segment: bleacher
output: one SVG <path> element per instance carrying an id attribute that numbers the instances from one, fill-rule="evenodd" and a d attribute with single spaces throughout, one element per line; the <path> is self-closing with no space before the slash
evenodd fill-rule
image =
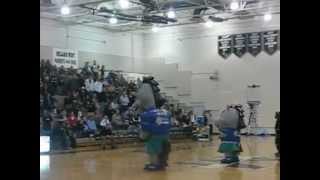
<path id="1" fill-rule="evenodd" d="M 118 130 L 120 131 L 113 131 L 114 135 L 112 136 L 113 140 L 111 140 L 110 136 L 106 136 L 105 141 L 105 147 L 103 147 L 103 142 L 102 137 L 79 138 L 77 138 L 77 148 L 72 149 L 68 150 L 52 150 L 49 154 L 71 153 L 77 152 L 94 151 L 105 149 L 112 149 L 112 147 L 119 148 L 139 147 L 143 147 L 143 143 L 139 138 L 139 134 L 128 134 L 124 131 Z M 186 142 L 190 141 L 191 142 L 192 131 L 191 127 L 181 128 L 173 127 L 170 131 L 170 139 L 173 144 Z"/>

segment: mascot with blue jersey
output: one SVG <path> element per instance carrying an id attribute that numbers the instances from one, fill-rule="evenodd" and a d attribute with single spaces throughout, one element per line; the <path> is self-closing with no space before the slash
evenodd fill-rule
<path id="1" fill-rule="evenodd" d="M 145 170 L 153 171 L 160 170 L 164 170 L 168 164 L 167 163 L 168 157 L 170 150 L 169 134 L 171 122 L 171 118 L 169 112 L 161 108 L 165 104 L 165 99 L 160 96 L 160 89 L 157 87 L 158 83 L 151 77 L 145 77 L 142 83 L 137 92 L 135 106 L 138 106 L 140 110 L 141 126 L 141 138 L 145 141 L 146 151 L 149 157 L 149 164 L 145 164 Z"/>
<path id="2" fill-rule="evenodd" d="M 241 105 L 236 106 L 228 105 L 226 109 L 222 112 L 219 120 L 215 122 L 215 125 L 219 128 L 220 132 L 220 136 L 221 142 L 218 152 L 223 153 L 224 153 L 225 157 L 220 162 L 224 164 L 237 163 L 239 162 L 239 155 L 242 150 L 240 142 L 240 130 L 246 127 L 246 126 L 243 119 L 243 112 L 241 108 Z"/>

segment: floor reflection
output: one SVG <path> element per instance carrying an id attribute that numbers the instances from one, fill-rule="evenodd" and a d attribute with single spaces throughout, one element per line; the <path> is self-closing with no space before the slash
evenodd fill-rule
<path id="1" fill-rule="evenodd" d="M 48 155 L 40 155 L 40 172 L 49 171 L 50 169 L 50 156 Z"/>
<path id="2" fill-rule="evenodd" d="M 242 180 L 243 174 L 244 173 L 240 170 L 236 168 L 231 168 L 225 167 L 227 168 L 224 168 L 218 173 L 220 178 L 220 180 Z"/>

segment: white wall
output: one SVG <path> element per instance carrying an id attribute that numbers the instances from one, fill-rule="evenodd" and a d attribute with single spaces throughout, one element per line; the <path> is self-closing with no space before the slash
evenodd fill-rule
<path id="1" fill-rule="evenodd" d="M 142 59 L 143 55 L 142 35 L 139 35 L 131 33 L 114 33 L 101 29 L 78 25 L 69 26 L 50 20 L 44 19 L 40 19 L 40 58 L 47 59 L 52 57 L 52 53 L 51 55 L 52 48 L 58 48 L 78 50 L 79 52 L 79 56 L 80 66 L 84 61 L 88 60 L 92 61 L 94 59 L 98 61 L 103 61 L 103 58 L 107 58 L 111 68 L 119 68 L 123 65 L 126 65 L 132 63 L 131 61 L 138 61 Z M 132 67 L 125 70 L 134 70 L 133 64 Z"/>
<path id="2" fill-rule="evenodd" d="M 144 42 L 144 48 L 146 53 L 146 57 L 157 57 L 165 59 L 166 63 L 179 63 L 179 70 L 190 70 L 194 73 L 198 72 L 214 72 L 214 70 L 219 70 L 220 80 L 216 82 L 209 80 L 207 75 L 194 75 L 191 79 L 192 92 L 191 101 L 205 101 L 205 105 L 210 109 L 215 109 L 223 107 L 227 104 L 234 103 L 246 103 L 246 86 L 253 83 L 261 85 L 261 97 L 262 103 L 259 109 L 260 113 L 259 118 L 259 122 L 260 126 L 274 126 L 274 112 L 280 109 L 280 50 L 271 56 L 262 51 L 257 57 L 253 57 L 247 53 L 243 58 L 239 58 L 233 55 L 226 60 L 220 57 L 217 52 L 217 39 L 218 35 L 239 33 L 252 32 L 276 29 L 280 29 L 280 16 L 274 16 L 272 21 L 265 23 L 260 17 L 250 21 L 230 22 L 216 24 L 210 29 L 201 26 L 185 28 L 169 28 L 161 29 L 158 34 L 151 34 L 145 35 Z"/>

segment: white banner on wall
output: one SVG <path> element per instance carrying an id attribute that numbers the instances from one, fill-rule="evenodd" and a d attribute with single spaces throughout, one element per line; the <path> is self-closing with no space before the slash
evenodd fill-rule
<path id="1" fill-rule="evenodd" d="M 63 49 L 53 48 L 53 64 L 54 64 L 59 67 L 62 66 L 63 66 L 66 68 L 71 68 L 69 67 L 78 68 L 78 52 L 74 50 L 67 49 Z"/>

